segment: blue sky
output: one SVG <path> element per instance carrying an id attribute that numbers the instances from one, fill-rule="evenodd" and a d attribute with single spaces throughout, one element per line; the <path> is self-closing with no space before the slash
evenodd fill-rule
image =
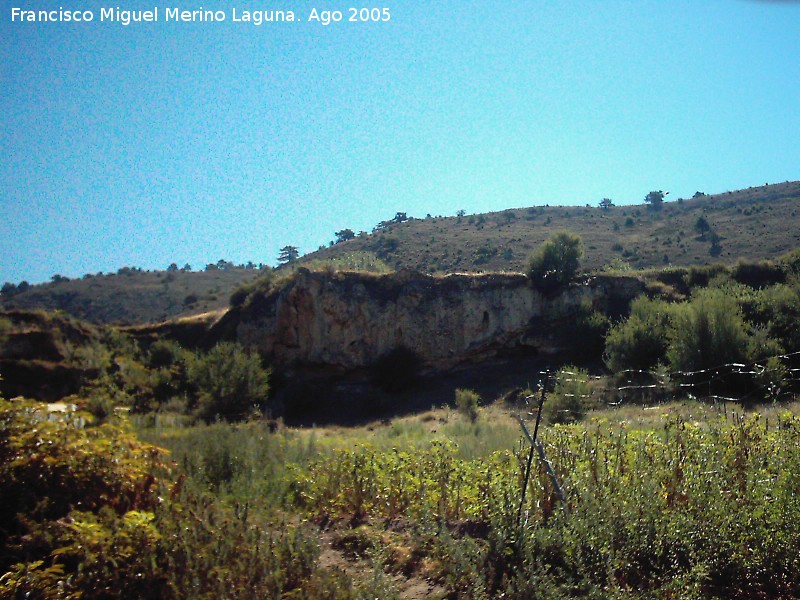
<path id="1" fill-rule="evenodd" d="M 45 281 L 54 273 L 74 277 L 128 265 L 161 270 L 173 261 L 198 268 L 220 259 L 274 263 L 280 248 L 290 243 L 306 253 L 329 241 L 339 229 L 367 230 L 401 210 L 413 216 L 482 212 L 542 204 L 595 204 L 605 196 L 620 204 L 641 202 L 650 189 L 670 190 L 670 198 L 723 191 L 800 178 L 800 3 L 736 0 L 626 0 L 494 2 L 440 1 L 429 7 L 405 0 L 369 5 L 389 8 L 389 23 L 349 23 L 346 2 L 183 2 L 10 0 L 0 14 L 0 281 Z M 12 7 L 30 9 L 94 10 L 92 23 L 21 23 L 10 20 Z M 98 21 L 101 7 L 144 9 L 162 6 L 160 22 L 123 25 Z M 298 22 L 256 25 L 232 22 L 232 9 L 293 9 Z M 164 7 L 224 10 L 225 23 L 164 23 Z M 344 21 L 326 26 L 306 20 L 312 8 L 343 11 Z"/>

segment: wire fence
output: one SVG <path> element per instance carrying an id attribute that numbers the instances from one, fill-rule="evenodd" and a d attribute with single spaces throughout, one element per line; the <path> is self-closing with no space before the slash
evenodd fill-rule
<path id="1" fill-rule="evenodd" d="M 589 393 L 581 394 L 560 391 L 559 395 L 581 401 L 612 397 L 618 397 L 617 401 L 605 403 L 611 406 L 619 406 L 631 398 L 631 393 L 639 391 L 651 394 L 661 391 L 664 399 L 672 399 L 685 393 L 687 398 L 695 398 L 712 401 L 716 404 L 731 402 L 741 406 L 750 401 L 780 399 L 782 389 L 788 389 L 787 396 L 792 395 L 800 376 L 800 369 L 791 365 L 800 358 L 800 351 L 767 357 L 748 363 L 729 363 L 703 369 L 689 371 L 645 370 L 628 370 L 612 376 L 597 376 L 563 368 L 555 372 L 548 370 L 539 371 L 538 391 L 522 398 L 524 410 L 516 415 L 525 440 L 530 444 L 520 500 L 517 522 L 522 524 L 526 496 L 533 460 L 536 454 L 544 472 L 551 481 L 554 495 L 563 508 L 565 515 L 569 513 L 563 482 L 559 482 L 556 472 L 546 455 L 544 445 L 538 436 L 548 392 L 556 390 L 559 385 L 566 388 L 578 386 L 586 387 Z M 712 393 L 715 384 L 730 384 L 731 376 L 747 377 L 750 385 L 742 388 L 745 392 L 737 397 Z M 689 393 L 702 388 L 708 392 L 703 396 Z M 609 385 L 610 381 L 628 378 L 620 385 Z M 527 423 L 533 420 L 535 424 L 532 435 Z M 642 378 L 653 383 L 641 383 Z M 569 412 L 568 408 L 559 412 Z"/>
<path id="2" fill-rule="evenodd" d="M 800 358 L 800 352 L 791 352 L 762 358 L 748 363 L 727 363 L 703 369 L 687 371 L 659 369 L 651 370 L 628 369 L 612 375 L 600 376 L 562 369 L 557 371 L 543 370 L 537 373 L 551 390 L 559 384 L 566 388 L 584 385 L 588 391 L 582 395 L 562 390 L 561 396 L 572 398 L 603 400 L 608 406 L 619 406 L 627 402 L 634 402 L 634 392 L 647 392 L 652 398 L 659 394 L 664 401 L 683 394 L 688 397 L 716 402 L 733 402 L 742 404 L 767 400 L 776 400 L 792 396 L 800 381 L 800 368 L 793 366 Z M 735 386 L 743 392 L 739 395 L 715 393 L 722 387 L 730 393 Z M 614 380 L 621 384 L 613 385 Z"/>

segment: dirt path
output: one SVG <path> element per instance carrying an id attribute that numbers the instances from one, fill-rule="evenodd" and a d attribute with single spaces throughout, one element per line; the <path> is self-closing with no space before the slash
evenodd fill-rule
<path id="1" fill-rule="evenodd" d="M 320 566 L 327 568 L 338 568 L 345 572 L 356 582 L 364 582 L 373 577 L 375 568 L 373 562 L 365 557 L 354 557 L 345 552 L 334 547 L 335 541 L 335 534 L 331 531 L 322 531 L 320 539 L 322 551 L 320 557 Z M 415 574 L 408 576 L 401 574 L 383 572 L 385 576 L 398 592 L 401 599 L 408 600 L 420 600 L 432 598 L 446 598 L 447 590 L 431 580 Z"/>

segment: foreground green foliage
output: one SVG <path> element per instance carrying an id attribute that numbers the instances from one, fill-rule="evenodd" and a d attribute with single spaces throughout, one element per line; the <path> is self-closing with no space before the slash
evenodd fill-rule
<path id="1" fill-rule="evenodd" d="M 677 416 L 664 408 L 659 427 L 636 430 L 595 419 L 579 424 L 542 429 L 544 450 L 566 495 L 562 504 L 552 480 L 536 461 L 523 508 L 519 508 L 527 447 L 509 448 L 466 458 L 455 441 L 437 441 L 425 446 L 373 444 L 305 438 L 285 430 L 272 434 L 257 424 L 235 428 L 223 425 L 187 430 L 163 440 L 176 448 L 191 478 L 198 478 L 233 505 L 272 506 L 335 529 L 341 551 L 363 559 L 384 547 L 383 569 L 412 575 L 419 572 L 460 598 L 604 597 L 693 597 L 720 598 L 795 597 L 800 594 L 800 567 L 795 550 L 800 540 L 800 420 L 788 413 L 766 420 L 758 416 L 720 415 L 702 423 Z M 467 445 L 474 434 L 466 430 L 454 439 Z"/>
<path id="2" fill-rule="evenodd" d="M 80 418 L 49 417 L 45 405 L 26 401 L 0 402 L 0 598 L 69 598 L 342 598 L 357 597 L 358 590 L 344 574 L 318 568 L 319 544 L 314 529 L 306 523 L 290 523 L 263 512 L 249 511 L 247 506 L 225 503 L 206 492 L 200 482 L 181 476 L 171 484 L 172 471 L 164 460 L 164 451 L 138 441 L 124 426 L 110 424 L 85 429 Z"/>

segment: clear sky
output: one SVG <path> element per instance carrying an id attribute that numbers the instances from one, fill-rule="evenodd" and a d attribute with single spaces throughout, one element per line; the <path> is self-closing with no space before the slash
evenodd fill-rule
<path id="1" fill-rule="evenodd" d="M 367 230 L 401 210 L 415 217 L 481 212 L 544 204 L 594 204 L 608 196 L 618 204 L 641 202 L 648 191 L 662 188 L 674 199 L 699 190 L 712 193 L 800 178 L 800 3 L 746 0 L 434 1 L 389 0 L 364 6 L 389 8 L 389 22 L 351 23 L 347 2 L 185 0 L 181 3 L 132 0 L 2 0 L 0 20 L 0 281 L 45 281 L 55 273 L 71 277 L 130 266 L 161 270 L 173 261 L 199 268 L 218 259 L 275 263 L 279 248 L 290 243 L 306 253 L 329 241 L 339 229 Z M 55 10 L 93 10 L 93 22 L 12 22 L 12 9 Z M 123 24 L 99 20 L 101 8 L 150 9 L 159 4 L 159 22 Z M 293 10 L 298 21 L 257 25 L 233 21 L 233 10 Z M 165 8 L 223 10 L 225 22 L 165 22 Z M 342 10 L 343 21 L 326 26 L 307 19 L 313 10 Z"/>

